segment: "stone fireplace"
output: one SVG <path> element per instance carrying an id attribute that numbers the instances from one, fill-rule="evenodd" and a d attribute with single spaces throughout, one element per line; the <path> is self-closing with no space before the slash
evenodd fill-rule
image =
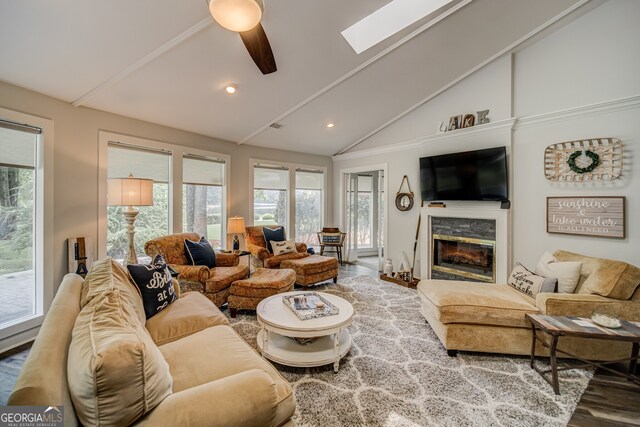
<path id="1" fill-rule="evenodd" d="M 426 260 L 427 279 L 461 280 L 492 283 L 506 283 L 507 269 L 510 262 L 510 247 L 508 237 L 508 227 L 509 211 L 497 208 L 493 209 L 462 206 L 458 207 L 434 208 L 423 208 L 425 231 L 422 259 Z"/>

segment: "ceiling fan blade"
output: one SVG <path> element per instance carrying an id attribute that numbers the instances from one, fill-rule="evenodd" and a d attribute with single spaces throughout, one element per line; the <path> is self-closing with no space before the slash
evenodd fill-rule
<path id="1" fill-rule="evenodd" d="M 248 52 L 262 73 L 266 75 L 277 71 L 275 60 L 269 41 L 261 23 L 258 23 L 258 25 L 249 31 L 239 33 L 242 40 Z"/>

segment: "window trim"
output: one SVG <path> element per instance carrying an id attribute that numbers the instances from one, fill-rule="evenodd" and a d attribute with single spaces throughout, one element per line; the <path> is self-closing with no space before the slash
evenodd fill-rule
<path id="1" fill-rule="evenodd" d="M 326 166 L 306 164 L 291 162 L 282 162 L 263 159 L 249 158 L 249 180 L 251 187 L 251 199 L 248 224 L 254 225 L 254 207 L 255 203 L 254 196 L 254 170 L 255 166 L 271 166 L 287 168 L 289 173 L 288 188 L 288 207 L 287 224 L 282 224 L 288 232 L 288 236 L 292 236 L 296 240 L 295 231 L 295 205 L 296 173 L 299 168 L 306 171 L 322 171 L 323 177 L 322 214 L 321 223 L 324 223 L 328 216 L 328 174 Z"/>
<path id="2" fill-rule="evenodd" d="M 144 149 L 169 151 L 171 156 L 169 178 L 169 234 L 182 232 L 182 222 L 183 156 L 195 156 L 221 159 L 225 164 L 223 195 L 225 202 L 225 220 L 229 215 L 230 203 L 228 190 L 230 183 L 231 156 L 222 153 L 194 148 L 186 146 L 106 131 L 99 130 L 99 145 L 98 203 L 97 246 L 99 258 L 106 257 L 107 237 L 107 199 L 106 194 L 107 182 L 108 148 L 109 143 L 118 143 Z M 223 224 L 222 232 L 226 233 L 226 224 Z M 221 247 L 226 248 L 226 238 Z"/>
<path id="3" fill-rule="evenodd" d="M 41 133 L 37 136 L 36 163 L 36 168 L 35 228 L 34 233 L 36 246 L 34 256 L 36 288 L 35 299 L 36 307 L 35 314 L 23 321 L 18 321 L 0 330 L 0 352 L 32 340 L 36 336 L 53 299 L 54 294 L 58 284 L 54 274 L 54 220 L 53 204 L 54 196 L 54 172 L 53 168 L 54 140 L 54 124 L 53 120 L 7 109 L 0 107 L 0 119 L 18 124 L 28 124 L 27 126 L 41 128 Z"/>

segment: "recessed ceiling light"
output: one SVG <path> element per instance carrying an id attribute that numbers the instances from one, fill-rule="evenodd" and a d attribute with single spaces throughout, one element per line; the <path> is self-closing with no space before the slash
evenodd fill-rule
<path id="1" fill-rule="evenodd" d="M 326 127 L 328 128 L 332 128 L 336 125 L 332 122 L 328 122 L 327 124 L 326 122 Z"/>
<path id="2" fill-rule="evenodd" d="M 234 83 L 229 83 L 231 84 L 227 84 L 224 88 L 225 92 L 229 94 L 235 94 L 238 89 L 238 85 Z"/>

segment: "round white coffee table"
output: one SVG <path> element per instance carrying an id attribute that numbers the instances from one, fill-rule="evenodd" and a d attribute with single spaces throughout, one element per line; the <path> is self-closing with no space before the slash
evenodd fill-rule
<path id="1" fill-rule="evenodd" d="M 274 295 L 261 301 L 256 309 L 258 321 L 261 327 L 257 337 L 257 343 L 263 357 L 284 365 L 298 367 L 310 367 L 326 365 L 333 363 L 334 371 L 338 372 L 340 359 L 348 353 L 352 342 L 350 334 L 346 328 L 352 324 L 353 308 L 349 302 L 337 296 L 325 293 L 317 292 L 323 297 L 339 308 L 339 314 L 314 319 L 300 320 L 288 306 L 282 301 L 284 296 L 306 293 L 307 292 L 291 292 Z M 294 338 L 316 338 L 312 343 L 301 344 L 293 339 Z"/>

